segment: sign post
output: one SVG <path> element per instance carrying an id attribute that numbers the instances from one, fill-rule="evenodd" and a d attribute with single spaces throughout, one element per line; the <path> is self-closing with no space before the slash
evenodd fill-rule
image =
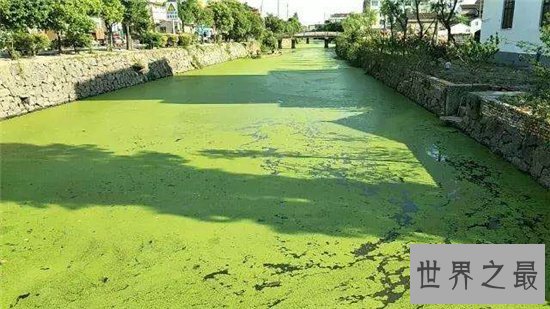
<path id="1" fill-rule="evenodd" d="M 171 21 L 172 23 L 172 33 L 175 34 L 176 32 L 175 26 L 175 22 L 179 20 L 178 13 L 178 6 L 176 1 L 171 0 L 166 2 L 166 5 L 167 19 Z"/>

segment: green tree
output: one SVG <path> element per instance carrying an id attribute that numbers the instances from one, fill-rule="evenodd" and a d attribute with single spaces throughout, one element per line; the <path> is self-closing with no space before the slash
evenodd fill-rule
<path id="1" fill-rule="evenodd" d="M 228 36 L 231 39 L 238 41 L 246 40 L 248 35 L 251 30 L 251 22 L 247 13 L 247 9 L 244 5 L 239 2 L 232 0 L 225 0 L 224 2 L 226 3 L 230 10 L 233 21 L 233 25 L 229 31 Z"/>
<path id="2" fill-rule="evenodd" d="M 233 29 L 234 21 L 232 12 L 230 8 L 224 0 L 219 2 L 214 2 L 208 5 L 212 12 L 213 24 L 217 32 L 220 34 L 227 36 L 229 32 Z"/>
<path id="3" fill-rule="evenodd" d="M 197 24 L 200 19 L 202 9 L 198 0 L 179 0 L 178 3 L 179 10 L 178 11 L 179 16 L 183 23 L 188 24 Z"/>
<path id="4" fill-rule="evenodd" d="M 118 23 L 123 21 L 124 15 L 124 7 L 120 0 L 101 0 L 102 2 L 100 11 L 100 15 L 103 19 L 105 23 L 107 30 L 109 41 L 109 50 L 112 50 L 113 42 L 113 31 L 112 31 L 114 24 Z"/>
<path id="5" fill-rule="evenodd" d="M 374 11 L 368 11 L 361 14 L 352 14 L 342 22 L 342 27 L 344 31 L 344 36 L 348 37 L 352 41 L 358 41 L 365 38 L 369 34 L 373 32 L 372 27 L 376 21 L 376 17 Z"/>
<path id="6" fill-rule="evenodd" d="M 84 15 L 77 15 L 71 22 L 70 26 L 66 32 L 64 41 L 64 45 L 68 46 L 72 46 L 76 52 L 78 47 L 90 47 L 92 42 L 92 38 L 89 32 L 94 27 L 94 23 L 88 16 Z"/>
<path id="7" fill-rule="evenodd" d="M 251 26 L 249 35 L 253 38 L 257 40 L 261 39 L 263 34 L 265 31 L 265 26 L 263 18 L 257 13 L 251 10 L 248 10 L 247 15 L 247 17 L 250 21 Z"/>
<path id="8" fill-rule="evenodd" d="M 201 26 L 212 26 L 214 25 L 213 16 L 213 12 L 210 7 L 206 7 L 199 11 L 199 13 L 196 23 Z"/>
<path id="9" fill-rule="evenodd" d="M 399 30 L 403 32 L 403 38 L 407 38 L 407 34 L 409 19 L 409 14 L 411 10 L 410 4 L 410 0 L 383 0 L 381 7 L 381 12 L 388 18 L 390 25 L 390 29 L 392 37 L 394 36 L 395 27 L 398 26 Z"/>
<path id="10" fill-rule="evenodd" d="M 285 22 L 281 19 L 273 15 L 269 14 L 265 17 L 265 27 L 272 32 L 278 38 L 282 37 L 286 31 L 286 27 Z"/>
<path id="11" fill-rule="evenodd" d="M 92 30 L 95 25 L 89 16 L 98 13 L 98 7 L 100 7 L 100 0 L 59 0 L 55 1 L 52 1 L 51 6 L 44 24 L 44 28 L 54 31 L 57 37 L 57 47 L 60 54 L 64 35 L 70 34 L 72 42 L 80 41 L 81 43 L 87 41 L 91 42 L 91 38 L 86 39 L 86 38 Z M 69 44 L 69 46 L 80 46 L 84 44 Z"/>
<path id="12" fill-rule="evenodd" d="M 323 26 L 316 30 L 322 31 L 337 32 L 343 32 L 342 24 L 339 22 L 332 22 L 328 20 L 327 20 Z"/>
<path id="13" fill-rule="evenodd" d="M 293 37 L 296 33 L 300 32 L 302 28 L 302 26 L 298 18 L 298 16 L 296 13 L 293 17 L 289 18 L 289 19 L 286 23 L 286 32 L 289 36 Z"/>
<path id="14" fill-rule="evenodd" d="M 273 53 L 277 48 L 277 44 L 278 42 L 276 37 L 272 31 L 270 30 L 265 30 L 262 35 L 261 38 L 261 48 L 263 52 L 269 52 Z"/>
<path id="15" fill-rule="evenodd" d="M 451 27 L 456 21 L 457 16 L 458 0 L 437 0 L 432 3 L 431 7 L 432 11 L 436 14 L 437 21 L 445 27 L 447 31 L 448 44 L 456 42 L 451 32 Z"/>
<path id="16" fill-rule="evenodd" d="M 0 27 L 4 28 L 5 30 L 14 32 L 19 31 L 26 31 L 33 28 L 43 29 L 50 10 L 51 10 L 52 5 L 56 2 L 48 0 L 33 0 L 31 4 L 25 0 L 2 0 L 0 3 Z"/>
<path id="17" fill-rule="evenodd" d="M 124 6 L 124 10 L 122 22 L 124 27 L 125 32 L 127 49 L 132 49 L 132 35 L 143 36 L 147 31 L 151 29 L 152 25 L 152 18 L 149 11 L 147 0 L 122 0 L 122 5 Z"/>

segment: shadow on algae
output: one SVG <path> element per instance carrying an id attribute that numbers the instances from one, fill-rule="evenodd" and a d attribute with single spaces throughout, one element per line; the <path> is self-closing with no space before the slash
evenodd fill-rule
<path id="1" fill-rule="evenodd" d="M 291 307 L 322 304 L 367 307 L 409 307 L 408 244 L 418 243 L 550 243 L 550 194 L 526 176 L 456 130 L 442 126 L 435 117 L 363 73 L 331 58 L 323 50 L 305 50 L 279 59 L 243 60 L 118 91 L 63 108 L 85 108 L 74 113 L 75 120 L 55 113 L 55 108 L 1 123 L 5 131 L 1 143 L 2 251 L 2 306 L 60 306 L 73 303 L 82 306 L 224 306 Z M 35 141 L 21 134 L 32 117 L 52 117 L 68 131 L 80 121 L 106 115 L 86 114 L 86 108 L 123 108 L 127 100 L 137 110 L 139 126 L 109 136 L 109 127 L 130 128 L 130 123 L 110 109 L 102 113 L 115 113 L 114 118 L 102 124 L 106 131 L 90 138 L 99 144 L 81 144 L 53 135 Z M 179 113 L 179 105 L 188 120 L 183 134 L 163 135 L 182 123 L 161 123 L 155 111 L 170 107 L 170 113 Z M 225 72 L 240 66 L 263 65 L 270 70 L 239 75 Z M 159 133 L 140 135 L 140 126 Z M 300 70 L 277 68 L 283 62 Z M 323 65 L 306 65 L 321 57 Z"/>

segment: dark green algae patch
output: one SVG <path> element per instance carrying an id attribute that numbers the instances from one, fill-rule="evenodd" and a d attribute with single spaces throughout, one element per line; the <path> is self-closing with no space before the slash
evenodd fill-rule
<path id="1" fill-rule="evenodd" d="M 239 60 L 72 103 L 1 122 L 1 239 L 0 243 L 1 307 L 290 307 L 409 307 L 409 243 L 550 243 L 550 193 L 534 181 L 457 130 L 443 126 L 435 116 L 358 70 L 334 59 L 332 52 L 315 45 L 272 58 Z"/>

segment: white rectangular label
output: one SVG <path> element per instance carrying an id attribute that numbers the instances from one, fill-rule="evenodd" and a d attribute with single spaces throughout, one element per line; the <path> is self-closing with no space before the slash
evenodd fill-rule
<path id="1" fill-rule="evenodd" d="M 545 245 L 443 245 L 419 244 L 410 246 L 410 287 L 412 304 L 545 304 Z"/>

